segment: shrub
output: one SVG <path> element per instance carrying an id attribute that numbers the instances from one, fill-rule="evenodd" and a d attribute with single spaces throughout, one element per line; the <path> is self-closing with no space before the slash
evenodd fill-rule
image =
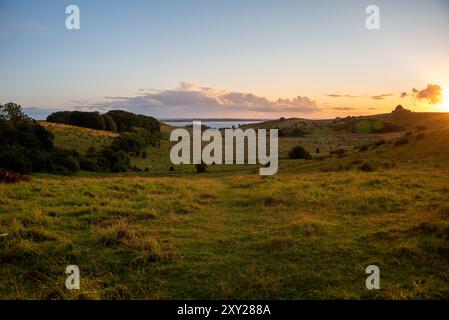
<path id="1" fill-rule="evenodd" d="M 13 145 L 13 146 L 0 150 L 0 166 L 9 170 L 21 173 L 31 173 L 32 169 L 32 163 L 28 156 L 27 149 L 21 146 Z"/>
<path id="2" fill-rule="evenodd" d="M 98 163 L 96 158 L 92 157 L 85 157 L 80 159 L 80 169 L 87 171 L 96 172 L 102 171 Z"/>
<path id="3" fill-rule="evenodd" d="M 375 146 L 377 147 L 383 145 L 387 142 L 383 139 L 381 139 L 377 141 L 374 143 L 374 147 Z"/>
<path id="4" fill-rule="evenodd" d="M 60 149 L 56 149 L 50 153 L 51 158 L 55 166 L 54 169 L 54 173 L 68 174 L 72 174 L 80 170 L 80 166 L 78 160 L 78 156 L 76 152 L 72 152 Z"/>
<path id="5" fill-rule="evenodd" d="M 338 157 L 342 157 L 346 155 L 346 150 L 342 148 L 340 148 L 338 149 L 333 150 L 329 153 L 332 155 L 334 154 L 338 156 Z"/>
<path id="6" fill-rule="evenodd" d="M 207 172 L 207 164 L 203 163 L 199 164 L 196 164 L 195 167 L 197 173 L 203 173 Z"/>
<path id="7" fill-rule="evenodd" d="M 107 171 L 120 172 L 128 171 L 131 169 L 130 160 L 129 156 L 125 152 L 112 150 L 111 148 L 107 148 L 101 152 L 98 160 L 103 166 Z"/>
<path id="8" fill-rule="evenodd" d="M 153 134 L 149 131 L 145 129 L 141 128 L 132 128 L 131 132 L 126 132 L 121 134 L 113 139 L 111 146 L 112 149 L 116 151 L 134 152 L 138 157 L 141 149 L 150 144 L 155 145 L 157 141 L 160 137 L 158 133 Z"/>
<path id="9" fill-rule="evenodd" d="M 105 114 L 109 116 L 114 120 L 118 132 L 125 132 L 129 131 L 134 127 L 144 128 L 145 129 L 152 133 L 160 132 L 160 127 L 159 123 L 155 118 L 142 115 L 137 115 L 126 111 L 120 110 L 114 110 L 109 112 Z"/>
<path id="10" fill-rule="evenodd" d="M 366 145 L 362 145 L 361 147 L 360 145 L 359 151 L 363 152 L 368 150 L 368 146 Z"/>
<path id="11" fill-rule="evenodd" d="M 299 128 L 280 128 L 278 132 L 279 137 L 288 137 L 286 136 L 293 137 L 304 137 L 307 133 L 307 132 Z"/>
<path id="12" fill-rule="evenodd" d="M 11 171 L 6 169 L 0 168 L 0 183 L 13 183 L 21 181 L 29 181 L 29 177 L 19 173 Z"/>
<path id="13" fill-rule="evenodd" d="M 375 170 L 374 166 L 370 163 L 368 162 L 364 162 L 363 164 L 359 166 L 359 170 L 366 172 L 371 172 Z"/>
<path id="14" fill-rule="evenodd" d="M 397 140 L 394 142 L 394 146 L 399 146 L 404 145 L 409 143 L 409 140 L 404 137 L 405 138 L 401 138 Z"/>
<path id="15" fill-rule="evenodd" d="M 292 148 L 289 154 L 289 158 L 292 159 L 307 159 L 305 160 L 311 159 L 311 157 L 310 153 L 305 150 L 302 146 L 296 146 Z"/>
<path id="16" fill-rule="evenodd" d="M 116 124 L 114 120 L 110 115 L 107 114 L 103 115 L 103 117 L 105 126 L 105 130 L 115 132 L 117 132 L 117 128 Z"/>

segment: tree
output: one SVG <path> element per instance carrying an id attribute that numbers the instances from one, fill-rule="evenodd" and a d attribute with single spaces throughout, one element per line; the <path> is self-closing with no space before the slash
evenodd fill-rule
<path id="1" fill-rule="evenodd" d="M 105 130 L 115 132 L 117 132 L 117 128 L 116 124 L 114 120 L 110 115 L 106 114 L 102 116 L 103 117 L 105 125 Z"/>
<path id="2" fill-rule="evenodd" d="M 22 110 L 21 106 L 15 103 L 9 102 L 4 105 L 0 104 L 0 120 L 7 121 L 17 122 L 22 121 L 27 121 L 32 119 L 26 115 Z"/>

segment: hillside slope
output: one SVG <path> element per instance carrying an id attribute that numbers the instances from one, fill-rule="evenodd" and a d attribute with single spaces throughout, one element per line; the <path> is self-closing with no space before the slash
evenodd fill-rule
<path id="1" fill-rule="evenodd" d="M 83 154 L 89 147 L 93 147 L 98 150 L 110 144 L 113 138 L 119 134 L 108 131 L 85 128 L 81 127 L 43 121 L 39 121 L 39 123 L 53 133 L 55 137 L 54 143 L 56 147 L 67 149 L 74 149 Z"/>

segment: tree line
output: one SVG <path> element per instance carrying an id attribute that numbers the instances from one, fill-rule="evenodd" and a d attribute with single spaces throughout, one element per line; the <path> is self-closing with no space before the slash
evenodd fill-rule
<path id="1" fill-rule="evenodd" d="M 26 174 L 34 172 L 45 172 L 59 174 L 72 174 L 80 170 L 104 172 L 120 172 L 132 170 L 130 158 L 130 153 L 138 153 L 149 144 L 158 145 L 161 137 L 158 122 L 154 118 L 136 115 L 125 111 L 110 112 L 108 116 L 98 114 L 91 117 L 96 113 L 86 112 L 81 117 L 78 112 L 71 112 L 73 119 L 77 118 L 80 123 L 93 126 L 95 122 L 90 120 L 97 117 L 111 118 L 120 134 L 112 140 L 111 144 L 101 150 L 90 148 L 85 154 L 81 154 L 77 151 L 58 148 L 54 145 L 54 135 L 36 121 L 25 114 L 20 105 L 13 103 L 8 103 L 4 105 L 0 104 L 0 167 L 15 172 Z"/>
<path id="2" fill-rule="evenodd" d="M 138 115 L 133 113 L 121 110 L 113 110 L 103 114 L 96 112 L 68 111 L 63 111 L 55 112 L 49 115 L 46 120 L 53 123 L 59 123 L 94 129 L 111 131 L 114 132 L 128 132 L 134 127 L 143 128 L 152 133 L 159 132 L 160 129 L 158 120 L 152 117 L 142 115 Z"/>

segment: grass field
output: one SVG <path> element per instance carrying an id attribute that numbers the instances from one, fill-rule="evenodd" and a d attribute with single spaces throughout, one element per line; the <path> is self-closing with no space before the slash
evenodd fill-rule
<path id="1" fill-rule="evenodd" d="M 436 129 L 407 133 L 407 143 L 397 143 L 406 133 L 376 135 L 330 134 L 320 129 L 305 138 L 281 138 L 279 174 L 269 177 L 258 176 L 258 166 L 210 166 L 207 173 L 195 174 L 193 166 L 176 166 L 175 171 L 169 171 L 168 154 L 171 144 L 167 139 L 158 147 L 148 147 L 148 159 L 134 158 L 134 163 L 141 169 L 151 167 L 149 171 L 123 174 L 95 174 L 81 173 L 75 176 L 34 175 L 32 181 L 0 186 L 0 249 L 0 297 L 35 299 L 170 299 L 226 299 L 314 299 L 332 298 L 355 299 L 449 299 L 449 129 Z M 112 138 L 58 128 L 56 143 L 63 147 L 77 135 L 84 137 L 82 145 L 70 144 L 82 151 L 91 145 L 100 147 Z M 295 144 L 302 144 L 313 153 L 317 146 L 321 149 L 320 158 L 310 161 L 286 159 L 288 150 Z M 65 267 L 72 263 L 81 268 L 81 291 L 65 289 Z M 365 287 L 365 267 L 371 264 L 379 265 L 381 275 L 381 289 L 369 291 Z M 340 148 L 347 150 L 344 155 L 330 155 L 330 151 Z M 367 144 L 366 152 L 355 149 Z M 385 140 L 384 144 L 374 145 L 381 138 Z M 359 168 L 367 162 L 369 170 Z"/>

